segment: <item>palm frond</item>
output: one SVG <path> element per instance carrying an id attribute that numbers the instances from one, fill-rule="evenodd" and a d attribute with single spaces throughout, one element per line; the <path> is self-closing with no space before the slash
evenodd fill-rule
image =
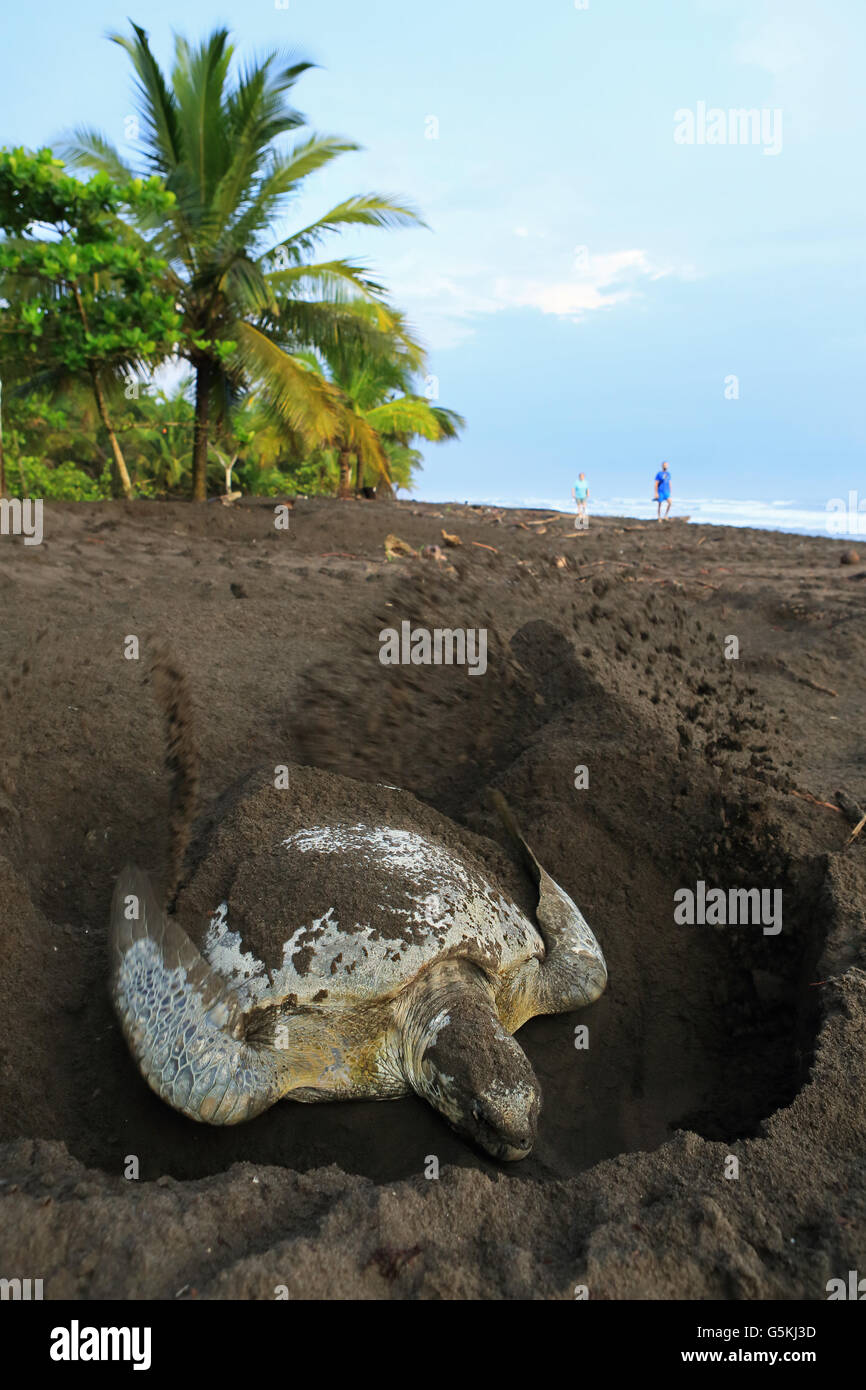
<path id="1" fill-rule="evenodd" d="M 308 300 L 297 298 L 280 299 L 276 312 L 272 310 L 262 316 L 261 324 L 277 341 L 295 346 L 311 346 L 322 354 L 331 368 L 334 379 L 341 385 L 346 372 L 341 366 L 344 362 L 360 360 L 366 354 L 380 357 L 393 347 L 393 339 L 389 333 L 387 316 L 382 327 L 370 321 L 362 311 L 368 306 L 365 300 Z"/>
<path id="2" fill-rule="evenodd" d="M 153 172 L 165 177 L 171 186 L 170 176 L 181 164 L 185 154 L 177 102 L 150 48 L 148 35 L 141 27 L 133 23 L 134 39 L 118 34 L 109 34 L 111 41 L 122 47 L 129 54 L 138 77 L 137 85 L 149 138 L 146 142 L 145 156 Z"/>
<path id="3" fill-rule="evenodd" d="M 358 149 L 353 142 L 333 137 L 314 136 L 294 148 L 288 155 L 270 155 L 267 167 L 260 175 L 231 226 L 230 236 L 233 245 L 248 244 L 270 226 L 283 201 L 297 190 L 304 178 L 321 168 L 339 155 Z M 288 244 L 285 248 L 289 261 L 299 262 L 300 258 Z M 224 202 L 221 189 L 220 209 Z M 261 153 L 257 164 L 262 165 Z"/>
<path id="4" fill-rule="evenodd" d="M 293 252 L 297 256 L 310 253 L 326 234 L 347 225 L 361 225 L 390 228 L 412 225 L 426 227 L 418 212 L 410 206 L 402 204 L 384 195 L 370 193 L 345 200 L 333 208 L 326 214 L 280 243 L 291 256 Z"/>
<path id="5" fill-rule="evenodd" d="M 175 36 L 175 63 L 172 73 L 172 87 L 179 131 L 202 209 L 210 209 L 213 191 L 224 172 L 230 153 L 223 136 L 223 96 L 233 49 L 226 29 L 217 29 L 195 49 L 183 37 Z"/>
<path id="6" fill-rule="evenodd" d="M 285 352 L 264 333 L 248 323 L 238 325 L 238 356 L 245 370 L 253 381 L 260 383 L 263 392 L 284 420 L 310 446 L 329 442 L 339 428 L 340 406 L 336 393 L 318 376 Z"/>
<path id="7" fill-rule="evenodd" d="M 107 138 L 99 132 L 90 128 L 78 127 L 69 133 L 60 144 L 60 154 L 69 165 L 104 173 L 117 183 L 124 184 L 134 179 L 134 172 Z"/>
<path id="8" fill-rule="evenodd" d="M 406 396 L 379 405 L 366 412 L 365 418 L 370 426 L 385 435 L 406 439 L 420 436 L 432 442 L 437 442 L 456 437 L 460 429 L 464 428 L 465 420 L 454 412 L 438 407 L 433 407 L 424 397 Z"/>
<path id="9" fill-rule="evenodd" d="M 380 435 L 363 416 L 351 412 L 344 437 L 345 445 L 360 460 L 362 477 L 367 470 L 373 477 L 390 485 L 391 481 L 387 457 Z"/>
<path id="10" fill-rule="evenodd" d="M 336 304 L 355 302 L 360 298 L 373 302 L 380 302 L 385 286 L 370 278 L 364 267 L 345 259 L 293 265 L 283 269 L 270 269 L 274 252 L 259 258 L 259 264 L 267 269 L 268 281 L 278 297 L 293 294 L 325 299 Z"/>

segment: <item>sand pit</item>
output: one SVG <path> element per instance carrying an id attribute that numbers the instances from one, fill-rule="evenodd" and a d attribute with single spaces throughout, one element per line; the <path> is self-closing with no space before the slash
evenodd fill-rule
<path id="1" fill-rule="evenodd" d="M 843 543 L 731 530 L 603 522 L 576 539 L 556 518 L 537 535 L 515 523 L 538 517 L 401 503 L 298 502 L 288 534 L 274 531 L 272 507 L 260 501 L 228 509 L 161 504 L 47 506 L 43 547 L 1 542 L 4 764 L 0 786 L 0 1011 L 6 1023 L 0 1054 L 0 1240 L 15 1267 L 44 1270 L 46 1297 L 272 1297 L 275 1284 L 310 1297 L 570 1297 L 580 1282 L 596 1297 L 824 1298 L 826 1280 L 862 1264 L 866 1209 L 863 1026 L 866 1011 L 865 846 L 836 802 L 839 789 L 862 806 L 863 587 L 838 559 Z M 315 1106 L 281 1104 L 248 1125 L 223 1131 L 190 1124 L 150 1094 L 129 1057 L 107 998 L 105 932 L 114 876 L 129 858 L 159 877 L 167 872 L 167 790 L 159 716 L 144 678 L 149 636 L 169 641 L 195 690 L 206 824 L 221 815 L 219 797 L 256 768 L 288 767 L 292 818 L 299 823 L 349 797 L 353 816 L 382 818 L 380 782 L 401 786 L 484 850 L 511 893 L 531 905 L 530 887 L 486 801 L 488 786 L 504 790 L 542 861 L 580 904 L 608 956 L 610 988 L 586 1013 L 532 1020 L 519 1035 L 545 1093 L 538 1144 L 530 1159 L 502 1168 L 466 1145 L 418 1100 Z M 488 630 L 487 674 L 452 667 L 382 666 L 378 633 L 406 619 L 415 626 Z M 782 890 L 783 927 L 675 925 L 674 893 L 697 884 Z M 447 559 L 385 558 L 384 537 L 396 534 L 415 550 L 438 542 L 443 527 L 464 541 Z M 141 660 L 123 658 L 128 636 L 141 639 Z M 439 1158 L 440 1180 L 424 1178 L 428 1156 Z M 589 1025 L 589 1048 L 575 1048 L 577 1025 Z M 139 1160 L 139 1181 L 124 1180 L 130 1154 Z M 730 634 L 740 641 L 737 660 L 723 655 Z"/>

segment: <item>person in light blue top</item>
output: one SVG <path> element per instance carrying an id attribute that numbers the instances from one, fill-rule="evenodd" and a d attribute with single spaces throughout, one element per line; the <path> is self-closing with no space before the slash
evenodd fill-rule
<path id="1" fill-rule="evenodd" d="M 660 470 L 655 476 L 655 490 L 654 499 L 658 504 L 658 512 L 657 519 L 660 521 L 669 517 L 671 505 L 671 478 L 667 462 L 663 462 Z M 666 509 L 664 519 L 661 512 L 662 503 L 666 503 Z"/>
<path id="2" fill-rule="evenodd" d="M 573 495 L 577 508 L 577 514 L 575 524 L 575 529 L 586 529 L 588 524 L 587 509 L 587 504 L 589 496 L 589 489 L 585 478 L 585 474 L 581 472 L 573 488 Z"/>

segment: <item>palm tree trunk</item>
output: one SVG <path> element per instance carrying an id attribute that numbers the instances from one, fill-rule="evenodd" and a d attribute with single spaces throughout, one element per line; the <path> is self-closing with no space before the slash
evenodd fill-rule
<path id="1" fill-rule="evenodd" d="M 363 483 L 364 466 L 359 453 L 356 460 L 356 477 L 355 490 L 357 495 L 360 495 Z"/>
<path id="2" fill-rule="evenodd" d="M 115 475 L 126 498 L 130 499 L 132 495 L 131 482 L 120 445 L 111 423 L 108 413 L 97 368 L 92 363 L 89 368 L 95 398 L 99 415 L 102 423 L 108 434 L 112 449 L 115 466 Z M 111 489 L 116 492 L 116 488 Z"/>
<path id="3" fill-rule="evenodd" d="M 212 364 L 206 359 L 198 362 L 196 370 L 195 412 L 193 456 L 193 500 L 204 502 L 207 498 L 207 472 L 210 414 L 210 399 L 212 380 Z"/>
<path id="4" fill-rule="evenodd" d="M 351 494 L 351 452 L 345 449 L 341 449 L 339 455 L 339 477 L 338 498 L 349 498 Z"/>

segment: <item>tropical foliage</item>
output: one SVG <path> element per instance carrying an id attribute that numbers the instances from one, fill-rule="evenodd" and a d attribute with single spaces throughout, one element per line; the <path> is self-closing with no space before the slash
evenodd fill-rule
<path id="1" fill-rule="evenodd" d="M 197 501 L 225 486 L 227 460 L 233 484 L 247 491 L 349 490 L 369 482 L 406 486 L 420 458 L 411 441 L 454 438 L 463 421 L 417 392 L 414 382 L 425 369 L 425 351 L 367 268 L 326 245 L 345 228 L 418 226 L 418 214 L 403 201 L 375 193 L 357 194 L 284 235 L 289 216 L 311 176 L 358 146 L 346 138 L 299 132 L 306 120 L 292 105 L 294 87 L 311 64 L 274 54 L 240 67 L 226 29 L 217 29 L 197 47 L 178 36 L 170 75 L 159 68 L 144 30 L 133 24 L 131 35 L 111 35 L 130 59 L 136 79 L 140 137 L 130 162 L 97 130 L 78 128 L 67 139 L 63 157 L 88 177 L 75 179 L 51 152 L 6 151 L 0 155 L 0 370 L 5 387 L 10 483 L 27 486 L 11 465 L 16 440 L 31 460 L 48 411 L 81 406 L 80 381 L 88 381 L 97 408 L 85 442 L 77 425 L 69 433 L 66 455 L 43 465 L 83 474 L 101 488 L 106 462 L 125 492 L 152 495 L 187 489 Z M 183 363 L 191 372 L 190 383 L 170 397 L 143 386 L 158 368 Z M 22 394 L 31 397 L 29 423 L 9 428 Z M 143 385 L 130 399 L 130 381 Z"/>
<path id="2" fill-rule="evenodd" d="M 340 495 L 349 496 L 353 467 L 356 490 L 366 485 L 410 485 L 412 461 L 421 457 L 409 448 L 411 440 L 420 437 L 437 443 L 455 437 L 465 422 L 457 413 L 434 405 L 414 390 L 413 379 L 423 363 L 423 356 L 409 333 L 402 316 L 395 313 L 392 332 L 379 334 L 374 343 L 342 339 L 327 344 L 317 356 L 307 354 L 307 360 L 337 391 L 343 408 L 342 421 L 329 454 L 336 453 Z M 358 309 L 358 315 L 371 321 L 376 309 L 369 305 Z"/>
<path id="3" fill-rule="evenodd" d="M 129 241 L 119 211 L 146 216 L 164 216 L 173 201 L 156 179 L 130 179 L 120 186 L 103 173 L 85 184 L 67 175 L 48 149 L 34 154 L 20 149 L 0 152 L 0 231 L 6 234 L 0 245 L 0 276 L 7 305 L 0 328 L 0 364 L 11 359 L 13 373 L 53 372 L 56 376 L 86 373 L 90 380 L 99 416 L 111 442 L 119 482 L 128 497 L 132 490 L 123 454 L 105 405 L 104 378 L 107 373 L 130 375 L 157 355 L 169 352 L 180 322 L 170 298 L 158 288 L 165 265 L 139 238 Z"/>

